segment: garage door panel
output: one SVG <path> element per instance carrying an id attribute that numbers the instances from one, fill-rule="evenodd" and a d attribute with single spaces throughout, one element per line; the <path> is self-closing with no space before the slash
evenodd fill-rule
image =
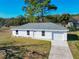
<path id="1" fill-rule="evenodd" d="M 63 40 L 64 38 L 64 34 L 62 33 L 54 33 L 54 37 L 53 35 L 54 38 L 52 39 L 57 40 Z"/>

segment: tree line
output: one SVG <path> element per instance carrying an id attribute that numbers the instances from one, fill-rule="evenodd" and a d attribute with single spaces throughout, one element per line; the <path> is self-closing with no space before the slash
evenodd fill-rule
<path id="1" fill-rule="evenodd" d="M 0 26 L 17 26 L 21 25 L 32 22 L 33 21 L 29 21 L 29 17 L 25 17 L 20 15 L 21 16 L 19 16 L 12 18 L 0 18 Z M 61 15 L 53 15 L 43 16 L 43 21 L 41 22 L 47 22 L 58 23 L 62 23 L 66 24 L 69 20 L 70 16 L 71 18 L 70 14 L 63 14 Z M 38 16 L 36 16 L 34 17 L 36 21 L 34 22 L 40 22 L 40 17 Z"/>
<path id="2" fill-rule="evenodd" d="M 16 16 L 18 17 L 6 18 L 0 18 L 0 27 L 3 26 L 16 26 L 24 24 L 27 22 L 26 18 L 24 16 Z"/>

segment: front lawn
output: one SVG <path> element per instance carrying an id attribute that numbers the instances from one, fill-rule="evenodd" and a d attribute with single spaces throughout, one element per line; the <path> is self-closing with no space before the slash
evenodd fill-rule
<path id="1" fill-rule="evenodd" d="M 11 36 L 11 32 L 7 30 L 0 30 L 0 50 L 1 48 L 5 47 L 6 49 L 12 49 L 13 50 L 15 47 L 20 47 L 20 48 L 17 48 L 19 52 L 20 51 L 20 49 L 22 50 L 26 49 L 25 51 L 28 51 L 28 53 L 26 55 L 30 52 L 30 53 L 33 53 L 31 54 L 32 56 L 29 57 L 33 57 L 35 59 L 35 58 L 42 59 L 43 58 L 43 59 L 47 59 L 50 51 L 50 48 L 51 48 L 51 42 L 50 41 L 44 41 L 44 40 L 35 40 L 30 38 L 22 38 L 20 37 L 21 38 L 13 37 Z M 38 55 L 38 57 L 34 57 L 34 56 L 37 56 Z M 9 48 L 8 47 L 9 47 Z M 10 48 L 11 47 L 11 48 Z M 10 53 L 11 54 L 11 53 Z M 19 54 L 20 54 L 20 53 Z M 39 57 L 40 56 L 40 57 Z M 27 57 L 26 58 L 27 58 Z"/>
<path id="2" fill-rule="evenodd" d="M 69 34 L 71 34 L 71 35 L 76 35 L 77 38 L 73 40 L 70 39 L 70 40 L 68 39 L 69 46 L 71 51 L 74 59 L 79 59 L 79 31 L 76 31 L 76 32 L 70 32 Z M 72 36 L 71 36 L 72 37 Z M 73 38 L 72 38 L 73 39 Z"/>
<path id="3" fill-rule="evenodd" d="M 69 42 L 69 46 L 72 53 L 74 59 L 79 59 L 79 41 L 69 41 L 68 44 Z"/>

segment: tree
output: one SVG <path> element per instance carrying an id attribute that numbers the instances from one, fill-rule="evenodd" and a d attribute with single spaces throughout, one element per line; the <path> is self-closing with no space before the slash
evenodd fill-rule
<path id="1" fill-rule="evenodd" d="M 40 13 L 40 15 L 42 19 L 43 22 L 43 17 L 46 11 L 47 11 L 51 9 L 56 10 L 58 8 L 54 5 L 52 5 L 50 4 L 51 0 L 24 0 L 25 4 L 25 6 L 23 6 L 23 11 L 26 13 L 24 14 L 30 18 L 29 22 L 30 21 L 31 22 L 35 22 L 36 21 L 35 16 L 38 16 Z M 28 14 L 27 15 L 27 13 L 28 13 Z"/>
<path id="2" fill-rule="evenodd" d="M 37 4 L 37 0 L 32 1 L 34 0 L 24 0 L 25 4 L 25 6 L 23 6 L 23 9 L 25 13 L 26 14 L 24 15 L 29 17 L 29 22 L 35 22 L 35 16 L 34 16 L 37 12 L 38 14 L 38 10 L 37 6 L 40 6 Z"/>
<path id="3" fill-rule="evenodd" d="M 65 21 L 67 23 L 68 22 L 70 18 L 70 14 L 62 14 L 60 17 L 61 21 L 60 19 L 60 22 Z"/>
<path id="4" fill-rule="evenodd" d="M 44 15 L 46 12 L 47 11 L 52 10 L 56 10 L 57 8 L 54 4 L 52 5 L 50 4 L 51 0 L 39 0 L 39 3 L 42 4 L 41 7 L 41 21 L 45 22 L 44 21 L 44 18 L 43 20 Z"/>
<path id="5" fill-rule="evenodd" d="M 57 23 L 59 21 L 57 20 L 58 16 L 53 15 L 55 16 L 49 15 L 47 16 L 46 17 L 49 23 L 50 22 Z"/>
<path id="6" fill-rule="evenodd" d="M 64 26 L 66 26 L 68 23 L 71 16 L 69 15 L 71 14 L 63 14 L 59 17 L 58 21 L 59 19 L 59 23 L 60 23 Z"/>
<path id="7" fill-rule="evenodd" d="M 15 18 L 18 22 L 18 25 L 21 25 L 27 23 L 27 21 L 25 17 L 21 15 L 20 15 Z"/>

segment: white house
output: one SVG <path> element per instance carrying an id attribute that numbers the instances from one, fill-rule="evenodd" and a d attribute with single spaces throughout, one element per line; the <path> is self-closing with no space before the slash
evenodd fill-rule
<path id="1" fill-rule="evenodd" d="M 67 33 L 68 29 L 67 29 L 61 25 L 59 25 L 52 23 L 29 23 L 21 26 L 19 26 L 15 28 L 10 29 L 12 30 L 12 35 L 15 36 L 20 37 L 18 36 L 23 37 L 30 37 L 34 39 L 39 39 L 52 40 L 67 40 Z"/>

